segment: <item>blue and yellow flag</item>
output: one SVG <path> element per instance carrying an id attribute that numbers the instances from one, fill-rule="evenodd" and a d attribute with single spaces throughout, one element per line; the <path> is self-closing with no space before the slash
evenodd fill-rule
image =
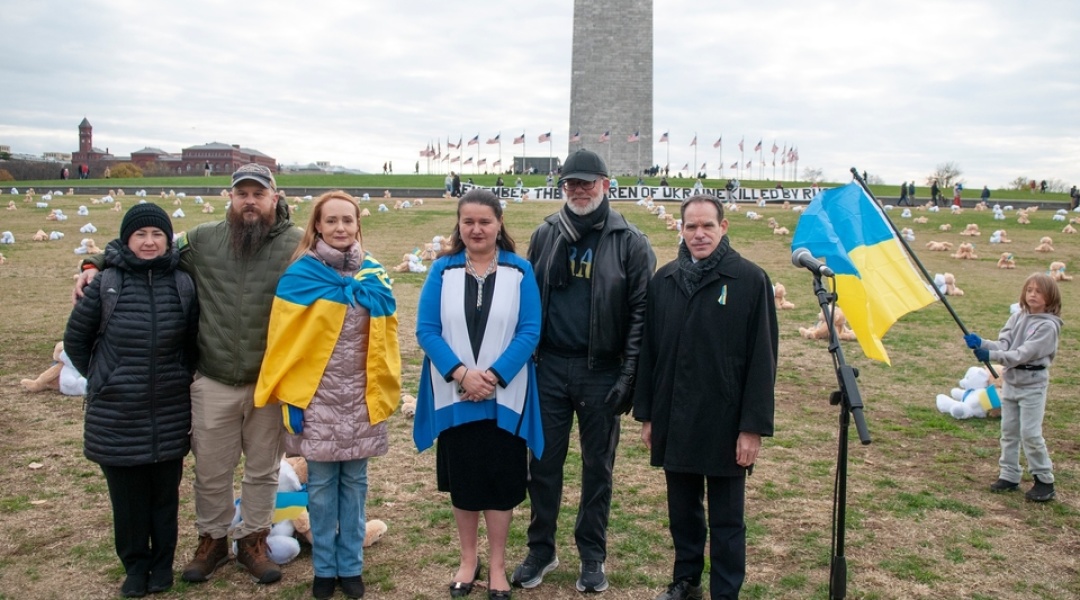
<path id="1" fill-rule="evenodd" d="M 805 248 L 815 257 L 821 259 L 834 271 L 838 306 L 842 309 L 864 352 L 870 358 L 891 364 L 881 339 L 889 329 L 900 317 L 934 302 L 937 298 L 930 286 L 916 269 L 881 209 L 857 182 L 827 190 L 815 197 L 801 216 L 792 240 L 792 249 Z"/>
<path id="2" fill-rule="evenodd" d="M 368 308 L 370 315 L 366 371 L 367 379 L 366 400 L 371 424 L 377 424 L 390 416 L 400 401 L 401 368 L 397 329 L 396 304 L 386 270 L 367 253 L 359 271 L 353 278 L 343 277 L 314 258 L 306 256 L 293 263 L 281 277 L 271 311 L 266 351 L 255 392 L 255 406 L 259 407 L 275 402 L 282 402 L 286 427 L 291 433 L 296 432 L 290 422 L 290 406 L 300 410 L 305 409 L 315 393 L 339 337 L 348 306 L 358 304 Z"/>

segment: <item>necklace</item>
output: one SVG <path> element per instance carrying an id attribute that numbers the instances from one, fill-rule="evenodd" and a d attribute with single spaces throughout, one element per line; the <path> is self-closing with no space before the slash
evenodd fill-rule
<path id="1" fill-rule="evenodd" d="M 487 277 L 494 272 L 497 264 L 496 257 L 492 257 L 485 272 L 481 276 L 473 265 L 470 257 L 466 253 L 466 272 L 473 277 L 477 284 L 478 288 L 477 294 L 476 309 L 478 311 L 482 309 L 485 282 Z"/>

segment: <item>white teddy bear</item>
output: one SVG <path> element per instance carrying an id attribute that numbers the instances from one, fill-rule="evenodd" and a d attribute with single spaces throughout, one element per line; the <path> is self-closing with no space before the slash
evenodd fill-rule
<path id="1" fill-rule="evenodd" d="M 983 367 L 971 367 L 959 382 L 960 387 L 951 389 L 951 396 L 939 394 L 936 401 L 937 407 L 940 412 L 949 414 L 957 419 L 980 418 L 985 418 L 988 413 L 996 409 L 1000 410 L 1001 406 L 999 392 L 987 369 Z"/>
<path id="2" fill-rule="evenodd" d="M 267 538 L 267 557 L 276 564 L 283 565 L 295 559 L 300 554 L 300 543 L 294 536 L 296 529 L 293 520 L 302 514 L 306 515 L 307 495 L 294 468 L 288 461 L 283 459 L 280 463 L 277 505 L 273 519 L 274 523 Z M 235 512 L 231 527 L 235 527 L 241 522 L 240 509 L 241 498 L 235 501 Z M 233 545 L 233 554 L 237 551 L 235 539 Z"/>

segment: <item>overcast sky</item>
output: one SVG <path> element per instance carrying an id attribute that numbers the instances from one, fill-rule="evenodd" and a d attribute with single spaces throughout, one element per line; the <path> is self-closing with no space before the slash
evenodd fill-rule
<path id="1" fill-rule="evenodd" d="M 86 116 L 94 127 L 94 145 L 122 156 L 148 145 L 170 151 L 215 141 L 255 148 L 286 164 L 325 161 L 367 171 L 379 171 L 383 162 L 392 159 L 396 172 L 410 171 L 428 141 L 502 135 L 504 165 L 519 148 L 509 138 L 526 133 L 529 154 L 547 155 L 536 136 L 551 131 L 556 155 L 565 155 L 568 135 L 573 2 L 545 0 L 262 1 L 254 2 L 91 0 L 70 3 L 4 0 L 0 21 L 4 50 L 0 57 L 0 142 L 19 154 L 77 150 L 77 124 Z M 1020 176 L 1080 184 L 1080 3 L 1075 0 L 917 0 L 721 2 L 656 0 L 654 6 L 654 162 L 677 168 L 696 159 L 689 141 L 698 134 L 697 163 L 706 162 L 713 177 L 719 156 L 712 145 L 722 134 L 725 164 L 737 159 L 737 142 L 744 137 L 747 161 L 756 142 L 763 139 L 768 163 L 772 143 L 799 147 L 800 168 L 822 168 L 828 180 L 846 181 L 852 165 L 890 182 L 925 178 L 939 163 L 958 163 L 969 186 L 1002 186 Z M 481 155 L 493 163 L 497 147 L 480 144 Z M 670 149 L 657 140 L 670 131 Z"/>

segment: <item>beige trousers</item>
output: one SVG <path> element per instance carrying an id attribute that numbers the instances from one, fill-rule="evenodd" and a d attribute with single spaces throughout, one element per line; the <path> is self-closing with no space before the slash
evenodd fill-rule
<path id="1" fill-rule="evenodd" d="M 255 409 L 253 402 L 254 384 L 242 386 L 228 386 L 197 373 L 191 388 L 192 412 L 192 449 L 195 459 L 195 497 L 196 525 L 200 535 L 208 534 L 215 539 L 231 534 L 236 539 L 271 527 L 276 497 L 279 465 L 283 450 L 283 427 L 280 409 L 277 404 Z M 241 522 L 230 532 L 234 512 L 234 472 L 240 463 L 241 453 L 245 458 L 241 488 Z"/>

